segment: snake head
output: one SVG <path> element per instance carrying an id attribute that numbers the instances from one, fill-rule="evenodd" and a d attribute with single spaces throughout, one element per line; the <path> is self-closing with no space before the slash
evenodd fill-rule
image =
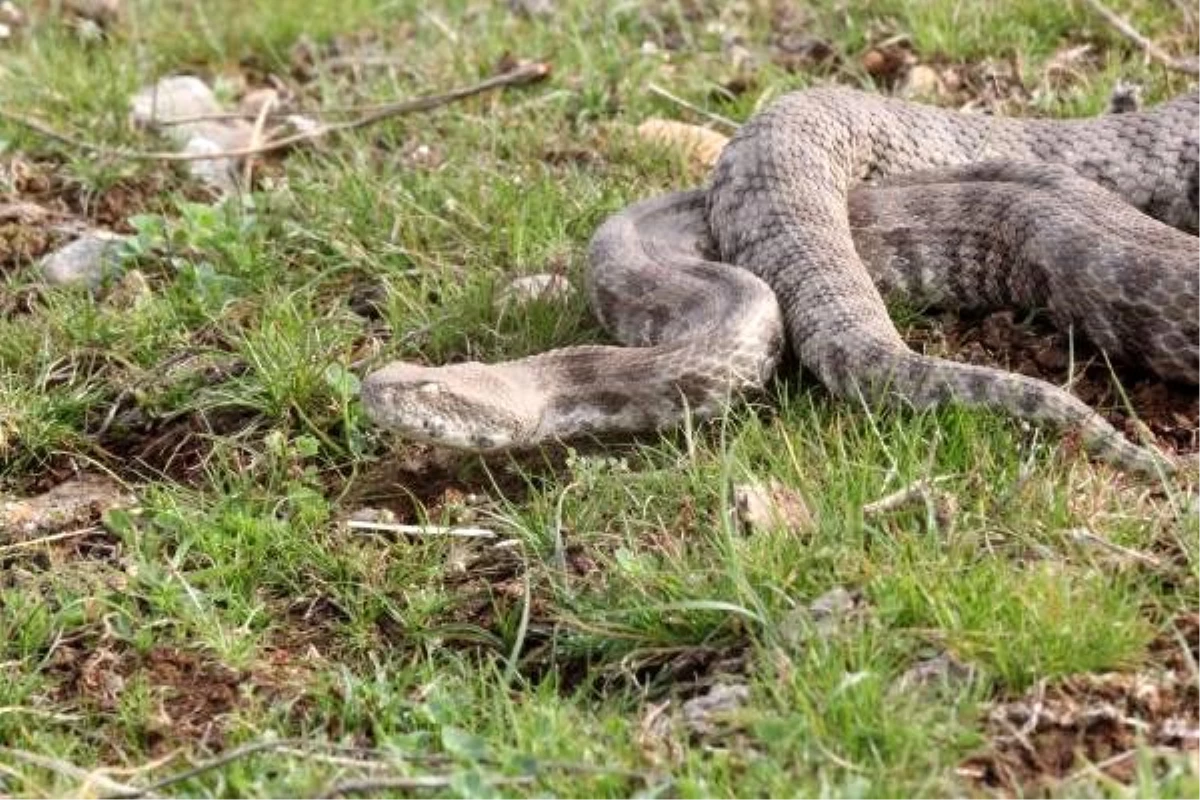
<path id="1" fill-rule="evenodd" d="M 361 385 L 361 399 L 367 415 L 377 424 L 396 431 L 407 438 L 456 449 L 477 452 L 495 451 L 531 444 L 541 416 L 535 394 L 519 368 L 470 362 L 438 367 L 427 367 L 401 362 L 394 362 L 365 377 Z"/>

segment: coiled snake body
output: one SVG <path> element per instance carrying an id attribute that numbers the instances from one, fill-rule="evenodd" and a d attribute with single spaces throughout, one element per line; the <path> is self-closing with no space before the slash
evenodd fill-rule
<path id="1" fill-rule="evenodd" d="M 1155 453 L 1128 441 L 1088 406 L 1050 383 L 1000 370 L 923 356 L 906 347 L 887 313 L 883 296 L 949 309 L 1040 307 L 1088 337 L 1114 359 L 1138 364 L 1169 380 L 1197 383 L 1200 362 L 1197 257 L 1197 94 L 1190 94 L 1145 111 L 1081 120 L 1023 120 L 964 114 L 833 87 L 787 94 L 747 123 L 723 151 L 709 187 L 639 202 L 609 219 L 592 238 L 588 284 L 590 305 L 620 346 L 576 346 L 499 364 L 462 363 L 433 368 L 396 361 L 365 378 L 362 400 L 371 419 L 413 438 L 481 452 L 586 434 L 650 430 L 718 412 L 733 396 L 762 387 L 776 369 L 786 343 L 834 394 L 871 403 L 901 402 L 920 409 L 951 402 L 980 406 L 1078 433 L 1093 454 L 1132 470 L 1155 471 L 1165 464 Z"/>

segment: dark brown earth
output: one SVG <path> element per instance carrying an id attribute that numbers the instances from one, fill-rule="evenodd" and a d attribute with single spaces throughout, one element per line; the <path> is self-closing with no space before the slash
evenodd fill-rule
<path id="1" fill-rule="evenodd" d="M 1138 767 L 1138 746 L 1146 746 L 1155 756 L 1184 753 L 1195 759 L 1200 736 L 1199 697 L 1196 668 L 1200 647 L 1200 616 L 1192 612 L 1174 620 L 1169 631 L 1152 645 L 1150 662 L 1139 672 L 1077 675 L 1053 682 L 1040 682 L 1022 696 L 994 703 L 984 724 L 988 742 L 985 751 L 965 761 L 958 772 L 987 793 L 1024 796 L 1047 793 L 1067 779 L 1087 778 L 1092 770 L 1118 782 L 1131 783 Z"/>
<path id="2" fill-rule="evenodd" d="M 54 699 L 60 708 L 107 717 L 117 712 L 128 693 L 140 687 L 150 698 L 152 712 L 138 717 L 141 728 L 133 733 L 143 741 L 152 755 L 160 755 L 190 742 L 212 750 L 221 749 L 231 715 L 248 704 L 286 704 L 296 713 L 305 709 L 304 687 L 311 679 L 313 654 L 309 651 L 268 648 L 263 660 L 246 669 L 231 668 L 214 655 L 201 650 L 157 645 L 142 653 L 125 643 L 79 634 L 75 640 L 59 645 L 49 656 L 46 670 L 54 684 Z M 119 742 L 108 743 L 119 752 Z"/>
<path id="3" fill-rule="evenodd" d="M 915 348 L 967 362 L 1000 367 L 1060 385 L 1070 384 L 1071 392 L 1098 411 L 1134 441 L 1139 440 L 1135 416 L 1147 425 L 1157 445 L 1175 454 L 1190 455 L 1200 452 L 1200 399 L 1196 387 L 1163 382 L 1151 375 L 1108 363 L 1101 352 L 1038 319 L 1022 321 L 1011 311 L 999 311 L 980 318 L 949 318 L 921 330 L 911 330 L 906 338 Z"/>

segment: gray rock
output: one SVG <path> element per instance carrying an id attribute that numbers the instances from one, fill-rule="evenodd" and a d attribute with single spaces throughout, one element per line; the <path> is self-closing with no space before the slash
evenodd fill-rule
<path id="1" fill-rule="evenodd" d="M 508 6 L 514 13 L 531 18 L 549 18 L 553 16 L 556 10 L 556 0 L 509 0 Z"/>
<path id="2" fill-rule="evenodd" d="M 539 300 L 546 301 L 566 301 L 571 295 L 573 290 L 569 282 L 565 277 L 555 274 L 537 274 L 515 278 L 500 290 L 495 302 L 496 306 L 502 308 L 511 304 L 522 305 Z"/>
<path id="3" fill-rule="evenodd" d="M 158 82 L 135 93 L 131 100 L 131 119 L 136 126 L 162 128 L 165 135 L 182 145 L 194 135 L 202 133 L 206 122 L 201 121 L 174 125 L 170 123 L 174 120 L 221 113 L 223 109 L 208 85 L 194 76 L 181 75 L 162 78 Z"/>
<path id="4" fill-rule="evenodd" d="M 188 162 L 188 170 L 195 178 L 218 191 L 223 195 L 235 192 L 239 184 L 239 163 L 237 159 L 229 158 L 214 158 Z M 215 154 L 228 150 L 217 141 L 202 135 L 196 135 L 187 140 L 182 151 L 189 154 Z"/>
<path id="5" fill-rule="evenodd" d="M 750 699 L 750 690 L 747 685 L 739 683 L 720 683 L 711 687 L 707 693 L 693 698 L 684 703 L 682 707 L 683 722 L 689 731 L 700 736 L 712 736 L 719 732 L 722 726 L 731 722 L 731 717 Z"/>
<path id="6" fill-rule="evenodd" d="M 188 154 L 213 154 L 244 149 L 251 143 L 253 126 L 244 120 L 197 120 L 179 123 L 174 121 L 223 113 L 223 108 L 208 85 L 194 76 L 168 76 L 136 93 L 131 100 L 131 119 L 135 125 L 157 129 Z M 188 162 L 188 169 L 194 177 L 223 194 L 228 194 L 238 189 L 240 158 L 213 158 Z"/>
<path id="7" fill-rule="evenodd" d="M 83 284 L 93 288 L 97 287 L 108 271 L 116 268 L 121 245 L 127 237 L 100 230 L 91 230 L 63 247 L 45 256 L 40 263 L 43 276 L 48 284 L 61 286 Z"/>

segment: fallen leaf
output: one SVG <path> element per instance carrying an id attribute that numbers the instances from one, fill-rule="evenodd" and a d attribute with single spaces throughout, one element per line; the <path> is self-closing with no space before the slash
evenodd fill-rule
<path id="1" fill-rule="evenodd" d="M 714 166 L 729 139 L 721 134 L 705 128 L 676 121 L 655 118 L 644 121 L 638 128 L 638 133 L 644 140 L 662 145 L 676 148 L 689 157 L 696 165 L 707 169 Z"/>
<path id="2" fill-rule="evenodd" d="M 744 532 L 748 534 L 774 529 L 784 529 L 799 533 L 811 532 L 814 526 L 812 514 L 800 493 L 772 478 L 766 485 L 758 482 L 738 484 L 733 487 L 733 494 L 735 514 Z"/>

